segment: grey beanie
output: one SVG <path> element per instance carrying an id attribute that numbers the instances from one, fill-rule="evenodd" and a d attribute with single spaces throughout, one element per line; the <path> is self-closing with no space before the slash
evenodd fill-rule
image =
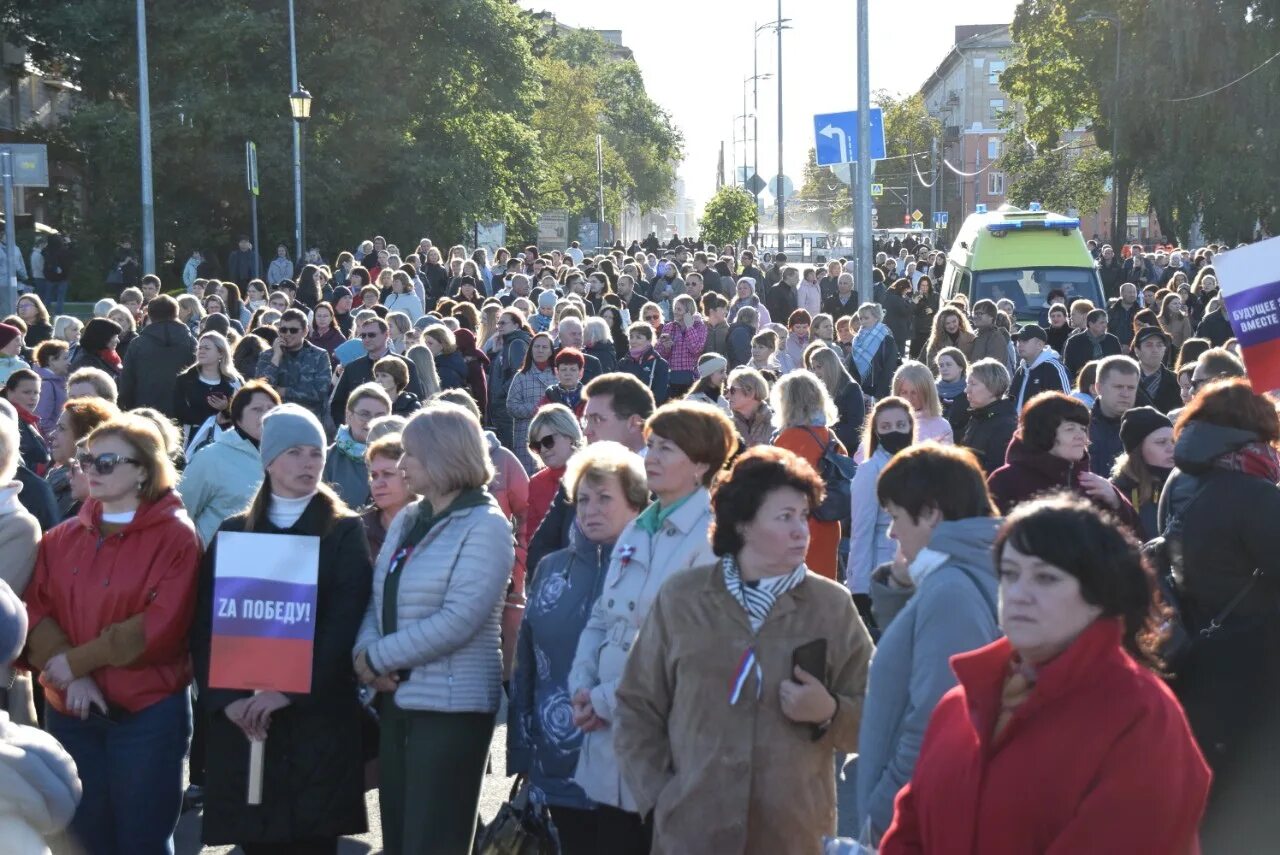
<path id="1" fill-rule="evenodd" d="M 296 404 L 286 403 L 273 408 L 263 417 L 260 444 L 260 454 L 264 468 L 270 465 L 281 453 L 294 446 L 313 446 L 325 451 L 327 444 L 323 427 L 311 412 Z"/>
<path id="2" fill-rule="evenodd" d="M 560 298 L 554 290 L 546 290 L 541 293 L 538 298 L 538 304 L 539 308 L 554 308 Z"/>
<path id="3" fill-rule="evenodd" d="M 28 617 L 26 608 L 20 598 L 4 580 L 0 578 L 0 667 L 9 665 L 17 658 L 25 645 L 28 626 Z"/>

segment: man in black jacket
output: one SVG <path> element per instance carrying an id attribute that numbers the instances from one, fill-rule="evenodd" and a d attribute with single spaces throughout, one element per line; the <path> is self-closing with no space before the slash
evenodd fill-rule
<path id="1" fill-rule="evenodd" d="M 1126 355 L 1105 358 L 1099 365 L 1095 387 L 1096 398 L 1091 415 L 1089 434 L 1090 438 L 1089 453 L 1091 471 L 1108 479 L 1116 460 L 1124 450 L 1120 434 L 1121 421 L 1125 413 L 1137 404 L 1140 370 L 1136 361 Z"/>
<path id="2" fill-rule="evenodd" d="M 1134 338 L 1132 349 L 1140 366 L 1138 404 L 1151 406 L 1166 414 L 1182 406 L 1180 387 L 1176 375 L 1166 367 L 1164 362 L 1170 343 L 1168 336 L 1158 327 L 1148 326 L 1139 329 Z"/>
<path id="3" fill-rule="evenodd" d="M 791 314 L 797 307 L 797 291 L 799 279 L 799 271 L 793 267 L 783 266 L 779 281 L 767 288 L 763 298 L 771 320 L 784 325 Z"/>
<path id="4" fill-rule="evenodd" d="M 391 352 L 388 339 L 389 327 L 385 320 L 375 317 L 364 322 L 359 328 L 358 333 L 365 350 L 364 355 L 345 365 L 342 375 L 334 391 L 330 404 L 330 413 L 334 425 L 344 424 L 347 400 L 351 392 L 358 386 L 373 379 L 373 365 L 381 358 L 390 355 L 402 360 L 406 365 L 409 376 L 409 382 L 405 390 L 421 398 L 424 394 L 416 367 L 412 361 Z"/>
<path id="5" fill-rule="evenodd" d="M 1116 336 L 1107 331 L 1109 320 L 1107 311 L 1102 309 L 1092 309 L 1086 316 L 1085 328 L 1072 333 L 1068 338 L 1064 347 L 1063 361 L 1071 382 L 1075 382 L 1084 366 L 1091 361 L 1123 353 L 1122 343 Z"/>
<path id="6" fill-rule="evenodd" d="M 258 258 L 257 251 L 247 235 L 239 235 L 238 248 L 229 255 L 226 273 L 227 277 L 238 284 L 242 295 L 250 281 L 258 276 Z"/>
<path id="7" fill-rule="evenodd" d="M 1115 298 L 1118 294 L 1118 289 L 1124 275 L 1123 264 L 1110 245 L 1105 245 L 1102 250 L 1098 265 L 1099 274 L 1103 287 L 1105 297 L 1110 300 Z"/>
<path id="8" fill-rule="evenodd" d="M 1118 298 L 1109 305 L 1109 313 L 1108 331 L 1122 342 L 1131 341 L 1133 336 L 1133 318 L 1141 308 L 1137 301 L 1138 295 L 1137 286 L 1132 283 L 1123 283 L 1120 287 Z"/>
<path id="9" fill-rule="evenodd" d="M 854 280 L 851 273 L 840 273 L 837 279 L 837 292 L 823 302 L 822 311 L 836 320 L 842 317 L 855 315 L 859 306 L 858 295 L 853 292 Z"/>
<path id="10" fill-rule="evenodd" d="M 742 269 L 740 275 L 742 277 L 747 277 L 752 279 L 757 290 L 757 294 L 760 294 L 765 284 L 765 272 L 755 265 L 755 257 L 753 252 L 746 250 L 741 253 L 741 259 Z"/>
<path id="11" fill-rule="evenodd" d="M 177 301 L 167 295 L 161 295 L 148 302 L 146 311 L 149 322 L 133 340 L 126 354 L 121 375 L 118 382 L 120 407 L 125 410 L 141 407 L 151 407 L 172 418 L 176 415 L 174 391 L 178 375 L 195 362 L 196 342 L 186 324 L 176 320 L 178 313 Z"/>

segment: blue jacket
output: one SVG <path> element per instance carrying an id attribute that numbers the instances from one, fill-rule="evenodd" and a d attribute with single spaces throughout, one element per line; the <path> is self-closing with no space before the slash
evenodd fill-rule
<path id="1" fill-rule="evenodd" d="M 591 543 L 574 524 L 569 547 L 549 554 L 540 563 L 527 592 L 527 604 L 519 635 L 508 716 L 507 774 L 525 773 L 552 805 L 588 809 L 595 806 L 573 779 L 584 734 L 574 726 L 567 682 L 581 632 L 602 590 L 614 545 Z"/>
<path id="2" fill-rule="evenodd" d="M 669 372 L 669 363 L 651 347 L 639 360 L 629 355 L 618 362 L 617 370 L 631 374 L 649 387 L 654 396 L 655 403 L 660 406 L 668 400 Z"/>
<path id="3" fill-rule="evenodd" d="M 467 365 L 463 356 L 459 351 L 455 351 L 447 355 L 442 353 L 435 358 L 435 363 L 442 390 L 456 388 L 469 390 Z"/>
<path id="4" fill-rule="evenodd" d="M 890 586 L 882 571 L 876 572 L 871 585 L 873 612 L 883 631 L 871 663 L 859 737 L 859 756 L 856 762 L 857 800 L 855 828 L 861 830 L 869 817 L 875 844 L 893 819 L 895 794 L 910 780 L 931 714 L 941 696 L 957 683 L 948 661 L 952 655 L 982 647 L 1001 635 L 996 619 L 997 581 L 991 548 L 1001 520 L 992 516 L 941 522 L 934 531 L 927 550 L 950 556 L 945 563 L 924 577 L 915 590 Z"/>

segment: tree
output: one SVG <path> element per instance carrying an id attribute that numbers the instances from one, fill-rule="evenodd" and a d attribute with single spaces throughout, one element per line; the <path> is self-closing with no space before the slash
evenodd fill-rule
<path id="1" fill-rule="evenodd" d="M 886 171 L 900 176 L 903 183 L 911 187 L 914 194 L 924 194 L 929 191 L 921 184 L 917 171 L 924 172 L 927 159 L 918 159 L 920 152 L 930 152 L 933 140 L 943 135 L 941 121 L 929 115 L 922 96 L 918 93 L 903 97 L 895 96 L 881 89 L 872 98 L 882 108 L 886 143 L 886 160 L 877 180 L 883 184 Z M 908 197 L 900 197 L 895 193 L 881 198 L 879 207 L 896 207 L 894 202 L 901 202 L 903 213 L 910 213 L 912 207 L 920 208 L 920 204 L 908 205 Z"/>
<path id="2" fill-rule="evenodd" d="M 414 243 L 423 233 L 448 241 L 467 233 L 475 220 L 500 219 L 516 224 L 533 222 L 532 188 L 542 173 L 537 139 L 525 122 L 540 87 L 531 62 L 532 20 L 507 0 L 388 0 L 362 22 L 358 39 L 352 39 L 350 7 L 338 0 L 313 0 L 298 21 L 300 77 L 314 95 L 312 119 L 306 127 L 307 241 L 332 253 L 352 245 L 372 227 L 403 224 L 399 240 Z M 195 6 L 175 0 L 150 0 L 148 15 L 157 244 L 171 240 L 183 248 L 226 249 L 249 223 L 243 156 L 245 139 L 258 143 L 263 244 L 284 240 L 292 247 L 291 119 L 288 109 L 288 34 L 285 6 L 237 0 Z M 26 39 L 35 64 L 62 68 L 82 90 L 71 114 L 49 136 L 80 154 L 91 213 L 76 243 L 101 257 L 121 233 L 135 233 L 139 221 L 137 77 L 132 6 L 101 0 L 9 0 L 5 8 L 10 40 Z"/>
<path id="3" fill-rule="evenodd" d="M 682 157 L 683 138 L 668 114 L 647 95 L 640 69 L 633 59 L 615 57 L 608 42 L 592 30 L 556 30 L 538 46 L 543 65 L 544 97 L 535 116 L 535 126 L 576 125 L 590 147 L 589 170 L 595 176 L 595 134 L 600 134 L 604 141 L 606 204 L 609 210 L 617 210 L 623 200 L 635 204 L 644 212 L 667 205 L 673 198 L 676 166 Z M 590 193 L 585 198 L 567 202 L 572 213 L 594 212 L 598 204 L 596 180 L 593 176 Z M 552 173 L 565 163 L 554 154 L 546 156 Z M 566 175 L 573 173 L 571 168 L 559 170 Z M 577 120 L 568 114 L 579 113 Z M 554 95 L 558 86 L 561 96 Z"/>
<path id="4" fill-rule="evenodd" d="M 1126 222 L 1130 187 L 1143 181 L 1165 235 L 1184 241 L 1198 222 L 1207 234 L 1232 241 L 1252 237 L 1257 222 L 1269 231 L 1275 230 L 1280 179 L 1273 166 L 1280 154 L 1280 138 L 1272 131 L 1280 121 L 1280 75 L 1262 73 L 1243 76 L 1273 54 L 1280 31 L 1280 5 L 1274 0 L 1117 0 L 1104 6 L 1121 24 L 1105 20 L 1080 21 L 1100 7 L 1096 0 L 1022 0 L 1011 28 L 1015 50 L 1000 85 L 1023 107 L 1026 136 L 1043 150 L 1057 147 L 1064 130 L 1088 127 L 1105 152 L 1114 149 L 1110 117 L 1118 106 L 1118 222 Z M 1116 40 L 1122 32 L 1120 75 L 1116 74 Z M 1206 50 L 1209 44 L 1232 46 L 1229 50 Z"/>
<path id="5" fill-rule="evenodd" d="M 727 185 L 720 188 L 706 204 L 699 225 L 702 239 L 715 244 L 737 242 L 745 237 L 754 222 L 755 214 L 755 205 L 753 197 L 743 188 Z"/>
<path id="6" fill-rule="evenodd" d="M 1107 195 L 1106 181 L 1111 171 L 1111 157 L 1083 139 L 1046 150 L 1027 142 L 1022 127 L 1016 121 L 1007 128 L 1005 147 L 993 167 L 1007 175 L 1006 195 L 1010 202 L 1024 208 L 1030 201 L 1039 201 L 1046 209 L 1065 212 L 1071 210 L 1083 213 L 1096 213 Z"/>
<path id="7" fill-rule="evenodd" d="M 809 148 L 802 184 L 795 196 L 788 200 L 787 210 L 790 215 L 808 219 L 814 228 L 831 233 L 839 227 L 848 225 L 850 210 L 849 188 L 835 174 L 830 167 L 817 165 L 815 148 Z"/>

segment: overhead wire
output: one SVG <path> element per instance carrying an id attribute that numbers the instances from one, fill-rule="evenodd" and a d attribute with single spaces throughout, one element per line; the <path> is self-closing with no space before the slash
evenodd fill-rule
<path id="1" fill-rule="evenodd" d="M 1280 58 L 1280 51 L 1273 55 L 1257 66 L 1234 80 L 1224 85 L 1208 91 L 1194 95 L 1176 98 L 1166 99 L 1166 103 L 1177 103 L 1195 100 L 1217 94 L 1241 82 L 1257 72 L 1278 58 Z"/>

